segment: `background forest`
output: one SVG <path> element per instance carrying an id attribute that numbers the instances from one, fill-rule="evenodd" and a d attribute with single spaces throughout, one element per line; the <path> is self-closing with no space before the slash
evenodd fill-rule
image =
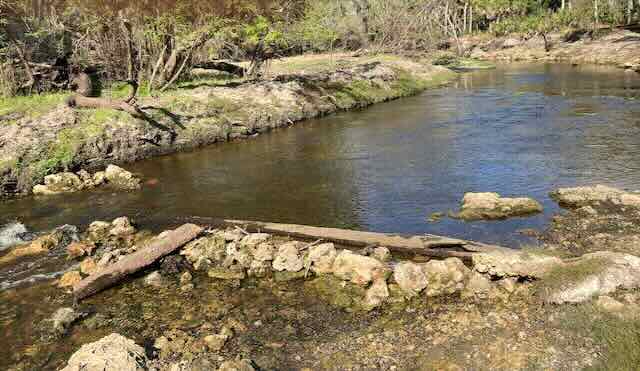
<path id="1" fill-rule="evenodd" d="M 187 0 L 151 0 L 129 1 L 105 0 L 0 0 L 0 96 L 12 96 L 69 88 L 74 75 L 82 71 L 99 75 L 103 83 L 134 80 L 147 90 L 164 89 L 188 75 L 193 66 L 221 59 L 252 61 L 247 73 L 258 78 L 266 60 L 283 56 L 339 50 L 360 50 L 364 52 L 425 53 L 447 44 L 456 44 L 465 35 L 483 33 L 494 36 L 518 33 L 525 37 L 554 31 L 583 30 L 593 31 L 636 23 L 639 17 L 640 0 L 256 0 L 215 0 L 209 1 Z"/>

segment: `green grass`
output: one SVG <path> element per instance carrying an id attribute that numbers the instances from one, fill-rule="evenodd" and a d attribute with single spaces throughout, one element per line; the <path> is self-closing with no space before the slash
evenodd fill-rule
<path id="1" fill-rule="evenodd" d="M 537 293 L 543 298 L 565 288 L 570 286 L 583 280 L 589 276 L 600 273 L 611 263 L 605 259 L 592 258 L 594 259 L 585 259 L 556 267 L 547 272 L 540 280 L 536 281 L 534 287 Z"/>
<path id="2" fill-rule="evenodd" d="M 593 370 L 614 371 L 637 370 L 640 364 L 640 316 L 621 316 L 605 312 L 594 304 L 590 303 L 580 305 L 576 307 L 567 307 L 568 311 L 561 322 L 564 329 L 578 335 L 591 338 L 603 351 L 602 359 L 589 369 Z"/>
<path id="3" fill-rule="evenodd" d="M 15 115 L 16 119 L 3 120 L 4 123 L 13 123 L 24 116 L 32 119 L 36 119 L 49 112 L 56 106 L 62 103 L 68 94 L 64 93 L 49 93 L 47 94 L 37 94 L 29 96 L 18 96 L 0 99 L 0 116 L 10 115 Z"/>

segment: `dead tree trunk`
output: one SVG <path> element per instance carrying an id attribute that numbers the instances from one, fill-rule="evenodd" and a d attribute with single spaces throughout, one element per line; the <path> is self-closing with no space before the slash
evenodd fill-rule
<path id="1" fill-rule="evenodd" d="M 174 230 L 167 231 L 163 237 L 159 237 L 153 241 L 147 246 L 98 272 L 93 274 L 74 285 L 73 291 L 74 299 L 78 301 L 95 294 L 121 281 L 129 275 L 138 271 L 152 264 L 161 258 L 171 253 L 197 237 L 203 232 L 203 228 L 193 224 L 185 224 Z"/>

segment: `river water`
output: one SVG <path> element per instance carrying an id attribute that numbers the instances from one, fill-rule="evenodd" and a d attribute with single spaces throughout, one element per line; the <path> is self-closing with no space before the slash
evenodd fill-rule
<path id="1" fill-rule="evenodd" d="M 141 174 L 146 179 L 157 179 L 157 184 L 134 193 L 95 192 L 36 199 L 30 198 L 0 204 L 0 213 L 7 220 L 19 220 L 31 230 L 48 229 L 61 224 L 85 225 L 96 219 L 111 219 L 126 214 L 148 226 L 158 226 L 180 216 L 204 216 L 284 222 L 414 234 L 434 233 L 514 246 L 532 243 L 515 231 L 525 228 L 542 228 L 558 207 L 548 198 L 548 192 L 557 187 L 600 183 L 635 190 L 640 183 L 640 75 L 612 68 L 591 66 L 511 64 L 493 70 L 464 73 L 458 81 L 446 87 L 430 90 L 421 95 L 310 121 L 244 141 L 212 146 L 197 151 L 166 156 L 129 165 L 128 169 Z M 426 222 L 430 213 L 456 210 L 464 192 L 492 191 L 507 196 L 531 196 L 543 203 L 546 212 L 537 216 L 500 221 L 467 223 L 446 218 L 436 223 Z"/>

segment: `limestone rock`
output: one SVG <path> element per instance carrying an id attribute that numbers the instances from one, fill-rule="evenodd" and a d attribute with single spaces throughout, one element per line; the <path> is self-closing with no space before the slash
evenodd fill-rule
<path id="1" fill-rule="evenodd" d="M 90 275 L 96 272 L 98 267 L 94 259 L 89 257 L 89 258 L 84 259 L 80 264 L 80 271 L 81 273 L 86 275 Z"/>
<path id="2" fill-rule="evenodd" d="M 393 276 L 395 281 L 407 296 L 414 296 L 420 293 L 427 285 L 427 278 L 420 265 L 410 262 L 403 262 L 395 266 Z"/>
<path id="3" fill-rule="evenodd" d="M 387 262 L 391 260 L 392 256 L 392 255 L 389 249 L 383 246 L 379 246 L 375 248 L 374 248 L 373 252 L 371 256 L 383 262 Z"/>
<path id="4" fill-rule="evenodd" d="M 163 277 L 162 276 L 158 271 L 153 271 L 155 272 L 150 273 L 144 277 L 144 281 L 143 281 L 145 285 L 155 287 L 160 287 L 164 286 L 165 282 Z"/>
<path id="5" fill-rule="evenodd" d="M 230 268 L 223 268 L 217 267 L 209 269 L 208 274 L 209 277 L 218 279 L 229 280 L 243 279 L 247 276 L 243 269 L 234 267 Z"/>
<path id="6" fill-rule="evenodd" d="M 108 165 L 105 171 L 105 177 L 108 183 L 113 187 L 117 189 L 124 190 L 136 190 L 141 188 L 140 179 L 136 177 L 131 173 L 115 165 L 110 164 L 112 165 Z"/>
<path id="7" fill-rule="evenodd" d="M 242 238 L 241 243 L 247 245 L 257 245 L 261 243 L 266 242 L 271 238 L 271 235 L 264 233 L 252 233 Z"/>
<path id="8" fill-rule="evenodd" d="M 204 338 L 204 340 L 210 350 L 214 351 L 218 351 L 222 349 L 226 343 L 233 335 L 233 330 L 225 326 L 222 329 L 219 334 L 209 335 Z"/>
<path id="9" fill-rule="evenodd" d="M 279 247 L 273 262 L 273 270 L 280 271 L 297 272 L 303 269 L 303 259 L 300 255 L 300 248 L 302 245 L 302 243 L 295 241 L 291 241 L 293 242 L 288 242 L 280 246 Z"/>
<path id="10" fill-rule="evenodd" d="M 379 279 L 374 281 L 372 285 L 368 288 L 365 295 L 364 304 L 364 309 L 372 309 L 377 307 L 383 304 L 384 300 L 389 297 L 389 292 L 387 284 L 385 279 Z"/>
<path id="11" fill-rule="evenodd" d="M 389 268 L 385 264 L 374 258 L 356 254 L 348 250 L 342 250 L 335 259 L 333 266 L 333 271 L 334 275 L 344 280 L 353 282 L 358 285 L 364 285 L 374 281 L 387 278 L 390 272 Z"/>
<path id="12" fill-rule="evenodd" d="M 467 298 L 472 298 L 485 299 L 490 298 L 492 290 L 492 286 L 490 280 L 484 275 L 477 272 L 473 272 L 470 276 L 468 281 L 462 293 L 462 297 Z"/>
<path id="13" fill-rule="evenodd" d="M 305 258 L 305 267 L 309 267 L 312 272 L 325 274 L 332 272 L 334 262 L 337 255 L 337 252 L 333 243 L 324 243 L 311 247 L 309 250 L 309 254 Z"/>
<path id="14" fill-rule="evenodd" d="M 561 286 L 547 293 L 545 301 L 556 304 L 584 302 L 595 296 L 606 295 L 615 292 L 618 288 L 631 289 L 640 287 L 640 257 L 631 255 L 606 251 L 602 251 L 584 255 L 577 261 L 570 264 L 585 264 L 592 269 L 588 274 L 581 274 L 572 279 L 568 278 L 561 282 Z M 541 280 L 544 284 L 545 277 Z"/>
<path id="15" fill-rule="evenodd" d="M 180 283 L 182 284 L 186 284 L 191 282 L 193 278 L 193 277 L 190 272 L 186 271 L 180 277 Z"/>
<path id="16" fill-rule="evenodd" d="M 105 171 L 100 171 L 95 173 L 94 173 L 92 177 L 92 181 L 94 186 L 99 186 L 105 183 L 106 181 Z"/>
<path id="17" fill-rule="evenodd" d="M 222 263 L 226 256 L 226 249 L 225 238 L 218 236 L 209 236 L 200 238 L 191 242 L 184 247 L 180 253 L 182 255 L 192 264 L 196 270 L 202 270 L 206 269 L 211 265 L 217 265 Z"/>
<path id="18" fill-rule="evenodd" d="M 623 303 L 607 295 L 602 295 L 604 296 L 599 296 L 595 303 L 599 307 L 604 310 L 611 313 L 620 312 L 624 310 L 625 306 Z"/>
<path id="19" fill-rule="evenodd" d="M 86 231 L 87 237 L 90 241 L 98 242 L 103 240 L 108 237 L 109 231 L 112 227 L 111 223 L 103 221 L 93 221 L 89 226 Z"/>
<path id="20" fill-rule="evenodd" d="M 74 285 L 82 280 L 82 276 L 81 276 L 79 271 L 71 271 L 64 273 L 58 282 L 58 287 L 63 288 L 69 287 L 73 287 Z"/>
<path id="21" fill-rule="evenodd" d="M 509 218 L 510 217 L 530 215 L 530 214 L 542 212 L 542 207 L 540 203 L 530 198 L 520 197 L 522 198 L 503 198 L 497 193 L 466 193 L 463 199 L 461 209 L 455 217 L 465 220 L 477 220 L 488 219 L 488 220 Z"/>
<path id="22" fill-rule="evenodd" d="M 275 248 L 272 244 L 267 242 L 264 242 L 257 245 L 255 249 L 252 250 L 252 254 L 254 259 L 261 262 L 272 261 L 275 257 L 275 252 L 276 252 Z"/>
<path id="23" fill-rule="evenodd" d="M 638 208 L 640 208 L 640 194 L 627 192 L 615 188 L 602 185 L 597 185 L 593 186 L 588 186 L 568 188 L 560 188 L 550 193 L 551 198 L 558 202 L 562 206 L 572 208 L 578 208 L 584 206 L 590 206 L 597 205 L 604 202 L 609 202 L 617 205 Z"/>
<path id="24" fill-rule="evenodd" d="M 108 370 L 129 371 L 140 371 L 147 370 L 147 360 L 144 349 L 131 340 L 126 338 L 121 335 L 114 333 L 95 342 L 83 345 L 79 350 L 72 355 L 67 364 L 67 366 L 60 371 L 104 371 Z"/>
<path id="25" fill-rule="evenodd" d="M 131 223 L 128 217 L 123 216 L 115 219 L 111 224 L 110 235 L 117 236 L 124 236 L 133 235 L 136 231 L 135 227 Z"/>
<path id="26" fill-rule="evenodd" d="M 506 277 L 540 278 L 548 271 L 560 265 L 564 264 L 560 258 L 546 255 L 515 251 L 511 252 L 507 251 L 497 251 L 489 253 L 475 254 L 472 257 L 474 270 L 478 272 L 499 278 Z"/>
<path id="27" fill-rule="evenodd" d="M 33 193 L 37 195 L 49 195 L 75 192 L 83 188 L 83 182 L 76 174 L 69 172 L 62 172 L 64 173 L 53 174 L 45 176 L 44 181 L 44 185 L 36 185 L 33 189 Z"/>
<path id="28" fill-rule="evenodd" d="M 93 246 L 80 242 L 72 242 L 66 247 L 67 254 L 70 259 L 75 259 L 86 255 L 90 255 L 93 250 Z"/>
<path id="29" fill-rule="evenodd" d="M 424 264 L 422 269 L 427 279 L 427 285 L 425 291 L 427 296 L 434 296 L 450 294 L 460 291 L 464 288 L 470 272 L 461 260 L 457 258 L 448 258 L 444 260 L 432 260 Z"/>

